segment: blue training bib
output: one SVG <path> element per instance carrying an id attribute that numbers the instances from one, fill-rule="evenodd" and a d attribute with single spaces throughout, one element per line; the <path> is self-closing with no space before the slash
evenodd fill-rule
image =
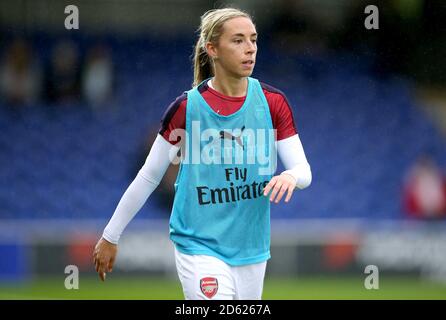
<path id="1" fill-rule="evenodd" d="M 227 116 L 217 114 L 206 102 L 197 89 L 201 84 L 187 92 L 185 148 L 175 186 L 175 197 L 170 222 L 170 237 L 179 251 L 188 254 L 199 254 L 215 256 L 230 265 L 243 265 L 261 262 L 270 258 L 270 203 L 268 197 L 263 196 L 263 190 L 276 170 L 276 157 L 275 140 L 270 111 L 259 81 L 248 76 L 248 87 L 244 105 L 236 112 Z"/>

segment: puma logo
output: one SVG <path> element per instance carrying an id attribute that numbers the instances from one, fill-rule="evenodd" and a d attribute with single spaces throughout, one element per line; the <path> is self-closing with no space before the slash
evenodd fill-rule
<path id="1" fill-rule="evenodd" d="M 241 129 L 241 132 L 239 136 L 235 136 L 228 132 L 224 131 L 225 130 L 220 131 L 220 138 L 222 139 L 226 139 L 235 140 L 242 148 L 244 151 L 244 146 L 241 137 L 242 134 L 244 129 L 245 129 L 245 127 L 244 125 Z"/>

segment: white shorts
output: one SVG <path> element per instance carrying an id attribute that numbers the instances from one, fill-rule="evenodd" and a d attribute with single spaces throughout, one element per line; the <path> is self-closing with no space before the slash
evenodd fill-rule
<path id="1" fill-rule="evenodd" d="M 262 295 L 264 278 L 267 261 L 254 264 L 239 266 L 231 266 L 216 257 L 205 255 L 189 255 L 181 253 L 175 247 L 175 258 L 178 275 L 183 288 L 184 295 L 186 300 L 206 300 L 210 299 L 221 300 L 260 300 Z"/>

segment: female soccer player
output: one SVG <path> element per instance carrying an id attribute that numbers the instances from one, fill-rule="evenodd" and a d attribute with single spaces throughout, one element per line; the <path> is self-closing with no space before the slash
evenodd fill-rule
<path id="1" fill-rule="evenodd" d="M 164 115 L 159 133 L 141 170 L 125 192 L 94 250 L 94 263 L 101 279 L 105 280 L 106 272 L 111 272 L 116 257 L 118 240 L 124 229 L 160 182 L 171 160 L 171 154 L 176 154 L 181 147 L 181 165 L 175 185 L 176 191 L 170 221 L 170 237 L 174 244 L 177 270 L 186 299 L 261 299 L 266 263 L 270 256 L 270 202 L 279 202 L 286 193 L 285 202 L 289 201 L 296 188 L 303 189 L 311 183 L 311 171 L 295 126 L 291 109 L 285 96 L 282 92 L 251 77 L 256 60 L 257 46 L 257 32 L 251 18 L 247 13 L 231 8 L 209 10 L 201 18 L 200 34 L 195 51 L 193 88 L 180 96 L 171 104 Z M 274 177 L 274 160 L 276 149 L 287 170 Z"/>

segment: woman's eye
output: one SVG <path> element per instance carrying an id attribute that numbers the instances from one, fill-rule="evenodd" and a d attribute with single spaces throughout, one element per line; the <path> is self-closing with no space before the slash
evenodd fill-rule
<path id="1" fill-rule="evenodd" d="M 241 43 L 242 41 L 243 40 L 238 39 L 233 42 L 237 43 Z"/>

